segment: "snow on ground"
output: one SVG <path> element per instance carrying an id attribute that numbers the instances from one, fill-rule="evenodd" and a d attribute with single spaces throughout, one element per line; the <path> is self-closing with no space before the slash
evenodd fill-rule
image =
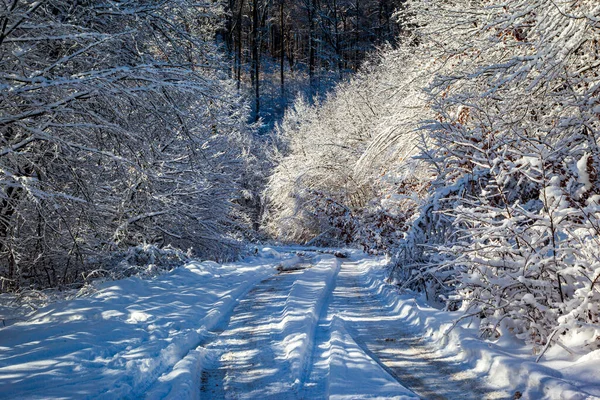
<path id="1" fill-rule="evenodd" d="M 471 399 L 496 398 L 494 391 L 477 381 L 475 376 L 468 374 L 459 366 L 439 367 L 445 363 L 427 356 L 435 350 L 418 341 L 422 334 L 407 325 L 396 308 L 396 303 L 390 303 L 384 295 L 387 286 L 383 281 L 371 279 L 370 275 L 385 266 L 386 260 L 354 254 L 351 260 L 343 264 L 332 293 L 327 315 L 322 318 L 317 335 L 320 343 L 315 352 L 313 369 L 304 389 L 304 398 L 315 398 L 324 392 L 333 398 L 417 398 L 450 398 Z M 504 392 L 499 395 L 506 397 Z"/>
<path id="2" fill-rule="evenodd" d="M 147 398 L 151 399 L 236 398 L 259 398 L 406 399 L 420 397 L 453 399 L 510 398 L 518 391 L 525 399 L 585 399 L 600 395 L 600 357 L 597 351 L 584 356 L 570 355 L 560 348 L 549 351 L 538 365 L 530 349 L 506 335 L 496 342 L 480 339 L 467 319 L 447 335 L 443 334 L 459 314 L 451 314 L 427 306 L 423 299 L 397 292 L 396 288 L 385 283 L 385 259 L 347 250 L 348 259 L 315 249 L 276 248 L 263 250 L 255 257 L 239 263 L 221 265 L 211 262 L 194 262 L 152 279 L 133 278 L 100 284 L 95 295 L 46 306 L 27 319 L 0 329 L 0 398 Z"/>
<path id="3" fill-rule="evenodd" d="M 165 386 L 186 383 L 180 378 L 197 367 L 198 351 L 194 350 L 203 340 L 206 333 L 226 317 L 237 300 L 261 280 L 275 273 L 278 263 L 292 256 L 267 251 L 264 255 L 241 263 L 219 265 L 213 262 L 194 262 L 152 279 L 133 278 L 101 284 L 97 293 L 89 297 L 56 303 L 41 309 L 26 321 L 16 323 L 0 330 L 0 397 L 19 398 L 118 398 L 143 396 L 161 376 Z"/>
<path id="4" fill-rule="evenodd" d="M 333 317 L 328 326 L 329 339 L 323 346 L 326 350 L 326 354 L 328 371 L 325 377 L 328 381 L 326 392 L 331 399 L 409 399 L 414 399 L 418 397 L 403 386 L 381 365 L 377 362 L 360 346 L 356 343 L 354 338 L 350 335 L 341 319 Z M 305 389 L 307 393 L 311 394 L 311 389 Z M 314 368 L 317 375 L 320 371 Z"/>
<path id="5" fill-rule="evenodd" d="M 263 398 L 293 398 L 302 382 L 313 345 L 315 328 L 321 311 L 326 305 L 326 297 L 332 286 L 335 276 L 339 270 L 340 263 L 334 256 L 313 256 L 311 265 L 302 270 L 283 271 L 278 275 L 262 282 L 243 299 L 233 311 L 231 320 L 225 331 L 211 344 L 206 347 L 220 354 L 219 362 L 213 365 L 211 370 L 206 372 L 202 392 L 205 398 L 215 398 L 223 388 L 228 398 L 242 399 Z"/>
<path id="6" fill-rule="evenodd" d="M 535 363 L 537 356 L 532 351 L 531 347 L 507 333 L 497 341 L 481 339 L 478 335 L 474 321 L 464 320 L 453 329 L 449 329 L 462 314 L 458 312 L 451 313 L 435 309 L 427 305 L 422 295 L 399 294 L 395 287 L 384 283 L 386 271 L 375 264 L 366 267 L 363 277 L 367 280 L 362 285 L 376 288 L 377 296 L 400 317 L 399 324 L 422 336 L 422 341 L 435 352 L 423 355 L 418 349 L 406 365 L 406 369 L 414 369 L 431 355 L 444 362 L 443 368 L 454 365 L 472 377 L 510 395 L 511 398 L 536 399 L 600 399 L 600 349 L 586 355 L 570 354 L 558 346 L 546 353 L 539 363 Z M 413 342 L 413 350 L 418 348 Z"/>

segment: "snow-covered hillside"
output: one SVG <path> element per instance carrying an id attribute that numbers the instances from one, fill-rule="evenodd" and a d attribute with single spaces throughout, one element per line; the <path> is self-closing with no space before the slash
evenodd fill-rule
<path id="1" fill-rule="evenodd" d="M 92 295 L 49 305 L 22 321 L 0 329 L 0 398 L 154 398 L 349 398 L 508 398 L 518 391 L 526 398 L 593 398 L 600 395 L 600 351 L 580 357 L 555 348 L 537 365 L 530 348 L 504 337 L 499 341 L 481 340 L 467 319 L 444 337 L 455 315 L 429 308 L 422 299 L 400 294 L 395 287 L 385 283 L 386 258 L 366 256 L 356 251 L 346 251 L 347 259 L 313 249 L 265 249 L 243 262 L 221 265 L 209 261 L 191 263 L 151 279 L 132 278 L 99 284 Z"/>

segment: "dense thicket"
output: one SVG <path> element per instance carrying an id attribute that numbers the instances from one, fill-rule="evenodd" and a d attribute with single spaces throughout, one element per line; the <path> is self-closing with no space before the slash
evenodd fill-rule
<path id="1" fill-rule="evenodd" d="M 267 189 L 269 204 L 265 225 L 270 234 L 287 240 L 323 244 L 344 244 L 357 243 L 372 251 L 385 251 L 402 237 L 402 226 L 411 222 L 410 214 L 418 202 L 414 195 L 419 192 L 421 174 L 418 163 L 409 158 L 417 151 L 418 135 L 415 131 L 415 125 L 424 108 L 417 86 L 410 84 L 421 79 L 417 71 L 413 74 L 406 68 L 412 56 L 405 48 L 382 53 L 381 59 L 367 65 L 350 81 L 337 87 L 322 103 L 311 106 L 302 101 L 296 102 L 295 107 L 289 110 L 279 129 L 281 159 L 274 171 Z M 403 181 L 402 187 L 412 188 L 404 193 L 393 191 Z M 397 159 L 406 160 L 403 164 L 396 163 Z"/>
<path id="2" fill-rule="evenodd" d="M 399 17 L 415 28 L 410 36 L 402 37 L 400 49 L 387 51 L 375 67 L 367 66 L 361 76 L 336 91 L 319 110 L 298 102 L 295 112 L 290 112 L 281 127 L 283 157 L 269 185 L 270 211 L 267 228 L 283 239 L 311 241 L 359 243 L 372 250 L 389 252 L 396 259 L 390 276 L 405 287 L 427 291 L 429 299 L 452 308 L 462 306 L 467 316 L 479 319 L 483 335 L 494 337 L 510 331 L 539 346 L 559 342 L 562 335 L 583 332 L 581 344 L 591 350 L 599 334 L 600 274 L 600 180 L 599 127 L 600 6 L 593 0 L 571 1 L 527 0 L 502 3 L 490 0 L 459 0 L 439 2 L 411 0 Z"/>
<path id="3" fill-rule="evenodd" d="M 56 286 L 81 280 L 83 271 L 105 267 L 105 258 L 117 249 L 144 243 L 194 249 L 197 254 L 223 258 L 233 255 L 241 228 L 247 227 L 248 218 L 241 206 L 251 201 L 245 187 L 256 178 L 250 168 L 252 145 L 248 132 L 249 111 L 236 90 L 214 41 L 216 32 L 224 18 L 222 5 L 214 1 L 201 2 L 188 0 L 122 1 L 13 0 L 0 2 L 0 182 L 0 276 L 3 288 Z"/>

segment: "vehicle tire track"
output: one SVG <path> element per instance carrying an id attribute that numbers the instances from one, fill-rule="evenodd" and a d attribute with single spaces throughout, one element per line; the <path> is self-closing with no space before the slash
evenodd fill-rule
<path id="1" fill-rule="evenodd" d="M 312 355 L 305 352 L 314 346 L 313 340 L 319 315 L 326 312 L 328 296 L 339 268 L 339 262 L 333 257 L 325 257 L 312 268 L 285 271 L 258 284 L 233 309 L 229 323 L 222 332 L 206 345 L 206 349 L 220 354 L 219 361 L 202 372 L 200 398 L 218 399 L 223 398 L 241 399 L 250 398 L 297 399 Z"/>
<path id="2" fill-rule="evenodd" d="M 481 382 L 477 380 L 462 367 L 436 352 L 431 346 L 427 345 L 418 332 L 405 325 L 392 309 L 381 301 L 375 290 L 377 286 L 359 279 L 363 276 L 357 269 L 353 271 L 346 268 L 341 271 L 338 281 L 338 286 L 331 310 L 345 320 L 345 325 L 354 340 L 361 348 L 404 386 L 423 398 L 430 399 L 472 399 L 476 400 L 506 398 L 507 394 L 487 387 Z"/>
<path id="3" fill-rule="evenodd" d="M 313 339 L 310 345 L 310 351 L 309 356 L 305 363 L 302 376 L 300 381 L 301 383 L 300 394 L 301 392 L 301 398 L 305 398 L 306 386 L 312 372 L 316 353 L 317 355 L 319 344 L 323 342 L 325 338 L 321 333 L 324 324 L 327 324 L 327 316 L 330 304 L 333 297 L 333 293 L 337 285 L 337 278 L 343 265 L 341 261 L 337 260 L 336 270 L 329 285 L 320 307 L 319 314 L 313 333 Z"/>

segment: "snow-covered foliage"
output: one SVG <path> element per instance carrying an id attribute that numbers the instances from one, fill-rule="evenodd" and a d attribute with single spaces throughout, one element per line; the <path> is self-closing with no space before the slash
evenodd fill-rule
<path id="1" fill-rule="evenodd" d="M 427 1 L 411 0 L 398 17 L 414 28 L 401 47 L 383 54 L 380 65 L 339 91 L 317 112 L 311 110 L 288 117 L 282 129 L 287 138 L 288 150 L 270 184 L 273 218 L 281 236 L 308 241 L 333 229 L 331 208 L 320 206 L 318 194 L 337 207 L 333 209 L 353 224 L 347 240 L 377 248 L 377 240 L 386 237 L 385 249 L 396 257 L 391 278 L 407 287 L 426 291 L 432 301 L 444 300 L 448 308 L 463 307 L 467 315 L 480 317 L 482 334 L 492 338 L 510 331 L 538 346 L 560 342 L 561 337 L 585 331 L 587 349 L 595 348 L 595 338 L 600 336 L 599 316 L 600 292 L 600 178 L 599 126 L 600 6 L 594 1 L 517 0 L 506 3 L 484 0 Z M 376 241 L 365 240 L 378 224 L 362 216 L 367 212 L 390 223 L 375 233 Z M 355 145 L 356 132 L 364 132 L 365 142 Z M 358 111 L 373 104 L 372 114 Z M 355 192 L 362 195 L 360 202 L 353 202 Z M 419 151 L 404 151 L 413 145 L 418 145 Z M 348 177 L 339 181 L 338 169 Z M 334 151 L 323 144 L 334 141 Z M 342 238 L 338 229 L 334 238 Z"/>
<path id="2" fill-rule="evenodd" d="M 373 60 L 349 82 L 338 86 L 323 103 L 310 106 L 301 98 L 288 113 L 279 128 L 281 157 L 267 188 L 268 211 L 265 227 L 273 235 L 285 240 L 319 243 L 360 243 L 370 250 L 385 250 L 389 244 L 397 241 L 396 225 L 408 223 L 413 217 L 415 205 L 419 200 L 414 194 L 423 188 L 422 173 L 418 170 L 420 163 L 409 158 L 417 152 L 418 135 L 415 129 L 417 118 L 427 112 L 424 107 L 422 97 L 409 82 L 422 79 L 416 69 L 403 68 L 403 64 L 411 57 L 409 49 L 400 49 L 381 54 L 382 60 Z M 415 187 L 409 192 L 401 193 L 394 190 L 401 183 Z M 407 161 L 400 164 L 394 161 L 399 159 Z"/>
<path id="3" fill-rule="evenodd" d="M 242 183 L 248 180 L 251 145 L 246 122 L 249 112 L 224 70 L 214 36 L 223 12 L 220 2 L 199 2 L 186 0 L 150 1 L 41 1 L 25 0 L 0 4 L 1 23 L 0 40 L 0 129 L 2 133 L 0 153 L 0 274 L 3 288 L 57 286 L 81 280 L 83 268 L 99 268 L 93 261 L 122 248 L 145 243 L 194 249 L 198 253 L 227 258 L 237 246 L 234 236 L 248 222 L 237 201 Z"/>
<path id="4" fill-rule="evenodd" d="M 562 2 L 540 1 L 514 2 L 504 7 L 495 7 L 490 1 L 433 5 L 414 13 L 424 36 L 449 40 L 453 45 L 431 50 L 435 57 L 453 65 L 449 73 L 439 73 L 427 88 L 437 119 L 425 123 L 424 128 L 434 144 L 434 150 L 426 154 L 442 169 L 432 187 L 430 206 L 423 215 L 442 223 L 443 238 L 425 239 L 421 244 L 441 254 L 424 260 L 434 264 L 434 272 L 427 266 L 431 279 L 436 279 L 458 291 L 457 299 L 466 301 L 467 309 L 483 317 L 482 328 L 486 334 L 496 335 L 504 329 L 513 331 L 526 339 L 542 344 L 562 333 L 588 328 L 598 330 L 600 259 L 589 250 L 599 245 L 598 168 L 598 79 L 597 75 L 600 8 L 593 2 Z M 438 26 L 447 26 L 453 20 L 455 36 L 444 33 Z M 422 2 L 413 2 L 416 9 Z"/>

